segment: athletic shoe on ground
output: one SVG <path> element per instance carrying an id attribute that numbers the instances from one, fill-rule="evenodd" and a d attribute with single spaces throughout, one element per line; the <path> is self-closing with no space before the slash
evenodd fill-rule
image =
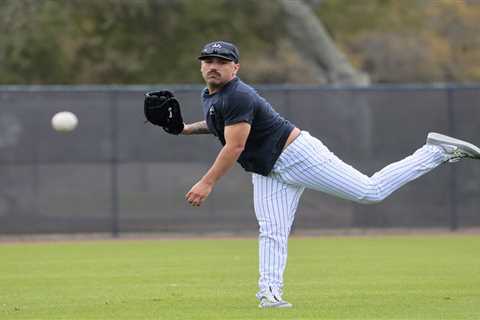
<path id="1" fill-rule="evenodd" d="M 455 162 L 461 159 L 466 158 L 480 159 L 480 148 L 476 146 L 471 143 L 448 136 L 434 132 L 430 132 L 427 137 L 427 144 L 432 145 L 440 146 L 445 152 L 449 157 L 448 162 Z"/>
<path id="2" fill-rule="evenodd" d="M 280 300 L 275 300 L 277 299 L 271 300 L 266 297 L 262 297 L 260 300 L 259 308 L 291 308 L 292 306 L 293 305 L 287 302 L 288 301 Z"/>
<path id="3" fill-rule="evenodd" d="M 291 308 L 292 306 L 293 305 L 283 300 L 281 296 L 281 290 L 273 290 L 272 287 L 268 287 L 270 288 L 261 292 L 257 293 L 257 297 L 260 301 L 259 308 Z"/>

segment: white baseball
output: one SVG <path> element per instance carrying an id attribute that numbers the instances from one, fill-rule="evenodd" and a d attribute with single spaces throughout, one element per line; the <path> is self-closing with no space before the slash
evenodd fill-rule
<path id="1" fill-rule="evenodd" d="M 78 124 L 78 119 L 74 113 L 67 111 L 63 111 L 57 113 L 52 117 L 51 122 L 53 128 L 57 131 L 71 131 L 75 129 Z"/>

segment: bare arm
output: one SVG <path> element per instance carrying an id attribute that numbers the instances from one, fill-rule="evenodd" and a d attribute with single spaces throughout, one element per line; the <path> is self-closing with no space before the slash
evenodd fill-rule
<path id="1" fill-rule="evenodd" d="M 225 137 L 226 143 L 219 153 L 214 163 L 208 172 L 202 178 L 206 183 L 214 185 L 235 163 L 244 149 L 250 130 L 250 124 L 246 123 L 240 123 L 225 127 Z"/>
<path id="2" fill-rule="evenodd" d="M 182 132 L 183 135 L 205 134 L 209 134 L 211 133 L 209 130 L 205 120 L 201 121 L 190 124 L 185 124 L 184 129 Z"/>
<path id="3" fill-rule="evenodd" d="M 243 151 L 251 128 L 250 124 L 243 122 L 225 127 L 225 137 L 226 143 L 219 153 L 213 165 L 208 171 L 200 180 L 186 195 L 186 200 L 194 206 L 199 206 L 208 196 L 216 182 L 231 169 Z"/>

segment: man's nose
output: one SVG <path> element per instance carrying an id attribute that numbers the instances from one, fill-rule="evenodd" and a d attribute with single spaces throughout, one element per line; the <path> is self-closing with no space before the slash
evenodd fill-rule
<path id="1" fill-rule="evenodd" d="M 211 65 L 209 69 L 208 68 L 208 73 L 213 72 L 218 72 L 218 69 L 216 65 Z"/>

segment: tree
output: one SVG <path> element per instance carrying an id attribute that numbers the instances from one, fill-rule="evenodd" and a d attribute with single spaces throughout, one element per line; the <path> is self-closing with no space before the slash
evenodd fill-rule
<path id="1" fill-rule="evenodd" d="M 319 19 L 307 4 L 300 0 L 293 1 L 289 0 L 280 0 L 286 14 L 288 34 L 296 49 L 311 65 L 315 72 L 316 77 L 319 82 L 324 83 L 344 84 L 365 85 L 369 83 L 368 76 L 354 69 L 344 54 L 338 50 Z"/>

